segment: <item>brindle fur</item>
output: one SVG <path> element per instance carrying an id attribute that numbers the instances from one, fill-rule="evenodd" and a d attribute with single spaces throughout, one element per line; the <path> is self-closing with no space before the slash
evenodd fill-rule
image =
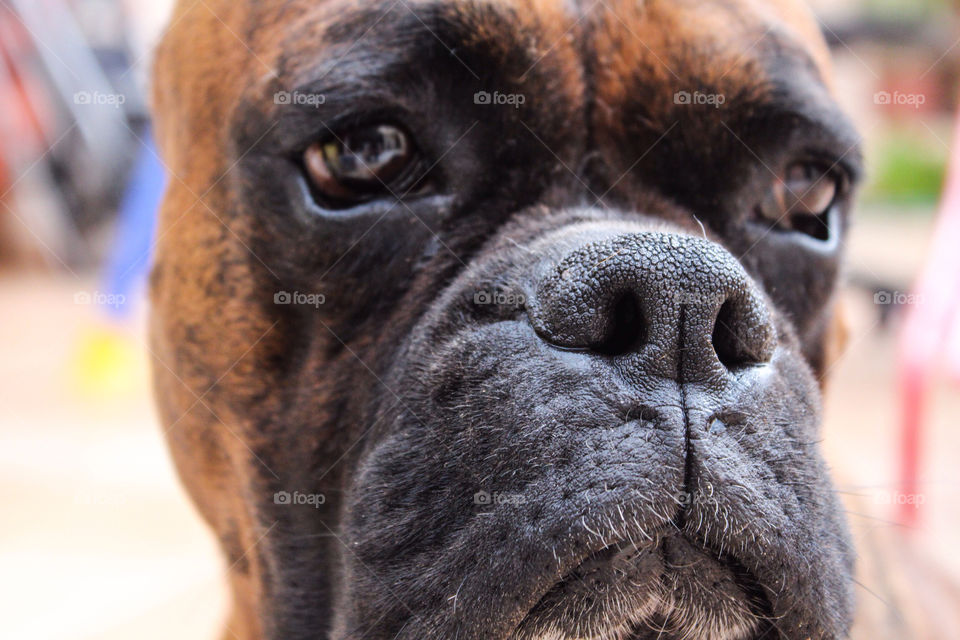
<path id="1" fill-rule="evenodd" d="M 436 567 L 434 551 L 455 543 L 454 523 L 469 532 L 474 506 L 468 499 L 490 476 L 468 448 L 469 436 L 447 437 L 458 408 L 510 426 L 516 417 L 470 405 L 483 384 L 471 389 L 457 363 L 468 355 L 444 350 L 461 317 L 480 328 L 510 320 L 495 310 L 456 306 L 455 297 L 520 269 L 541 237 L 567 226 L 598 224 L 629 232 L 648 229 L 711 239 L 736 256 L 772 306 L 782 350 L 792 359 L 781 385 L 815 416 L 828 350 L 838 329 L 832 307 L 840 255 L 801 255 L 778 238 L 742 231 L 746 204 L 756 200 L 771 178 L 768 167 L 807 143 L 827 148 L 856 172 L 857 142 L 831 98 L 829 61 L 816 23 L 797 2 L 658 0 L 636 1 L 468 0 L 416 2 L 182 0 L 157 54 L 154 102 L 159 143 L 172 176 L 161 213 L 152 282 L 156 395 L 178 471 L 226 553 L 234 605 L 227 638 L 505 638 L 550 585 L 544 577 L 490 579 L 500 549 L 516 540 L 497 541 L 474 566 L 470 549 Z M 295 153 L 346 113 L 385 107 L 421 136 L 419 142 L 441 165 L 449 199 L 419 202 L 367 218 L 317 217 L 290 196 Z M 756 449 L 756 454 L 783 458 L 778 480 L 808 484 L 812 524 L 818 532 L 807 561 L 823 574 L 804 577 L 796 558 L 786 558 L 784 582 L 820 595 L 822 611 L 807 610 L 807 600 L 782 614 L 782 637 L 840 637 L 850 623 L 850 548 L 823 466 L 807 433 L 773 439 L 783 450 Z M 274 92 L 297 89 L 324 93 L 327 102 L 318 111 L 273 104 Z M 471 96 L 481 90 L 525 94 L 522 109 L 478 107 Z M 274 492 L 295 490 L 327 496 L 321 509 L 276 506 Z M 726 95 L 722 109 L 679 107 L 673 94 L 693 90 Z M 276 291 L 323 292 L 327 301 L 318 309 L 273 304 Z M 547 463 L 528 438 L 517 436 L 526 464 Z M 575 565 L 584 552 L 569 550 L 547 575 Z M 429 453 L 400 437 L 402 431 L 431 444 Z M 481 467 L 476 474 L 443 468 L 455 464 Z M 414 415 L 427 401 L 432 396 L 433 415 Z"/>

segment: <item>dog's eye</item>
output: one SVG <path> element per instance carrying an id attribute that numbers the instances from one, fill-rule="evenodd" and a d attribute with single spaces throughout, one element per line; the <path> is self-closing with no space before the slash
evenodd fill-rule
<path id="1" fill-rule="evenodd" d="M 408 135 L 402 130 L 392 125 L 381 124 L 356 129 L 313 144 L 304 152 L 303 163 L 312 188 L 327 206 L 345 207 L 386 195 L 401 197 L 417 187 L 422 178 L 422 163 Z"/>
<path id="2" fill-rule="evenodd" d="M 773 181 L 765 199 L 758 208 L 759 215 L 777 228 L 801 232 L 818 239 L 825 240 L 829 237 L 829 214 L 842 190 L 842 177 L 822 164 L 810 162 L 803 162 L 790 165 L 782 176 Z"/>

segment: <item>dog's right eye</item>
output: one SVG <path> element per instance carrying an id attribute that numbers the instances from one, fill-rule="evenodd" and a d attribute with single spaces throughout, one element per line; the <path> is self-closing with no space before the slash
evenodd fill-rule
<path id="1" fill-rule="evenodd" d="M 353 129 L 341 135 L 335 135 L 313 144 L 304 151 L 303 165 L 312 190 L 324 206 L 332 208 L 344 208 L 388 195 L 399 198 L 421 187 L 424 177 L 424 162 L 406 132 L 387 123 Z"/>

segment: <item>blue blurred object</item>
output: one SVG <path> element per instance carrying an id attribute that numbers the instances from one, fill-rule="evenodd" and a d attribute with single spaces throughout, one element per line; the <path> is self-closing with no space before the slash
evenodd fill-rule
<path id="1" fill-rule="evenodd" d="M 107 258 L 103 275 L 103 290 L 111 304 L 100 304 L 109 315 L 118 320 L 128 318 L 134 311 L 133 302 L 142 291 L 146 278 L 152 252 L 152 244 L 156 223 L 156 215 L 166 184 L 164 168 L 159 158 L 149 127 L 142 137 L 143 142 L 120 205 L 113 245 Z"/>

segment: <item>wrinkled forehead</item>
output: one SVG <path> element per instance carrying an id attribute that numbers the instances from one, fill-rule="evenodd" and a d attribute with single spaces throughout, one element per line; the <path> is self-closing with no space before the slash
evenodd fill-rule
<path id="1" fill-rule="evenodd" d="M 249 20 L 260 48 L 276 57 L 280 70 L 310 69 L 319 53 L 333 54 L 335 60 L 348 64 L 364 61 L 376 62 L 388 56 L 409 57 L 403 54 L 438 46 L 455 55 L 479 47 L 495 65 L 498 55 L 525 52 L 537 60 L 548 56 L 561 57 L 570 50 L 580 53 L 582 65 L 614 69 L 629 75 L 630 70 L 652 72 L 651 82 L 661 76 L 692 79 L 719 75 L 730 76 L 730 83 L 747 83 L 753 78 L 751 66 L 758 60 L 790 56 L 798 63 L 810 65 L 821 78 L 828 78 L 828 56 L 817 23 L 803 5 L 789 0 L 378 0 L 363 2 L 352 0 L 287 2 L 279 12 L 268 3 L 255 3 Z"/>
<path id="2" fill-rule="evenodd" d="M 468 83 L 502 77 L 512 84 L 532 78 L 559 88 L 558 94 L 574 99 L 587 95 L 614 109 L 640 86 L 662 88 L 662 96 L 672 96 L 676 90 L 747 93 L 752 87 L 794 81 L 800 68 L 805 81 L 829 87 L 829 57 L 816 21 L 801 2 L 786 0 L 315 0 L 264 1 L 210 0 L 200 3 L 180 2 L 157 57 L 156 110 L 168 136 L 191 148 L 229 120 L 229 108 L 255 88 L 292 88 L 329 77 L 329 89 L 347 96 L 362 91 L 375 91 L 385 81 L 431 75 L 443 64 L 454 71 L 443 81 Z"/>

